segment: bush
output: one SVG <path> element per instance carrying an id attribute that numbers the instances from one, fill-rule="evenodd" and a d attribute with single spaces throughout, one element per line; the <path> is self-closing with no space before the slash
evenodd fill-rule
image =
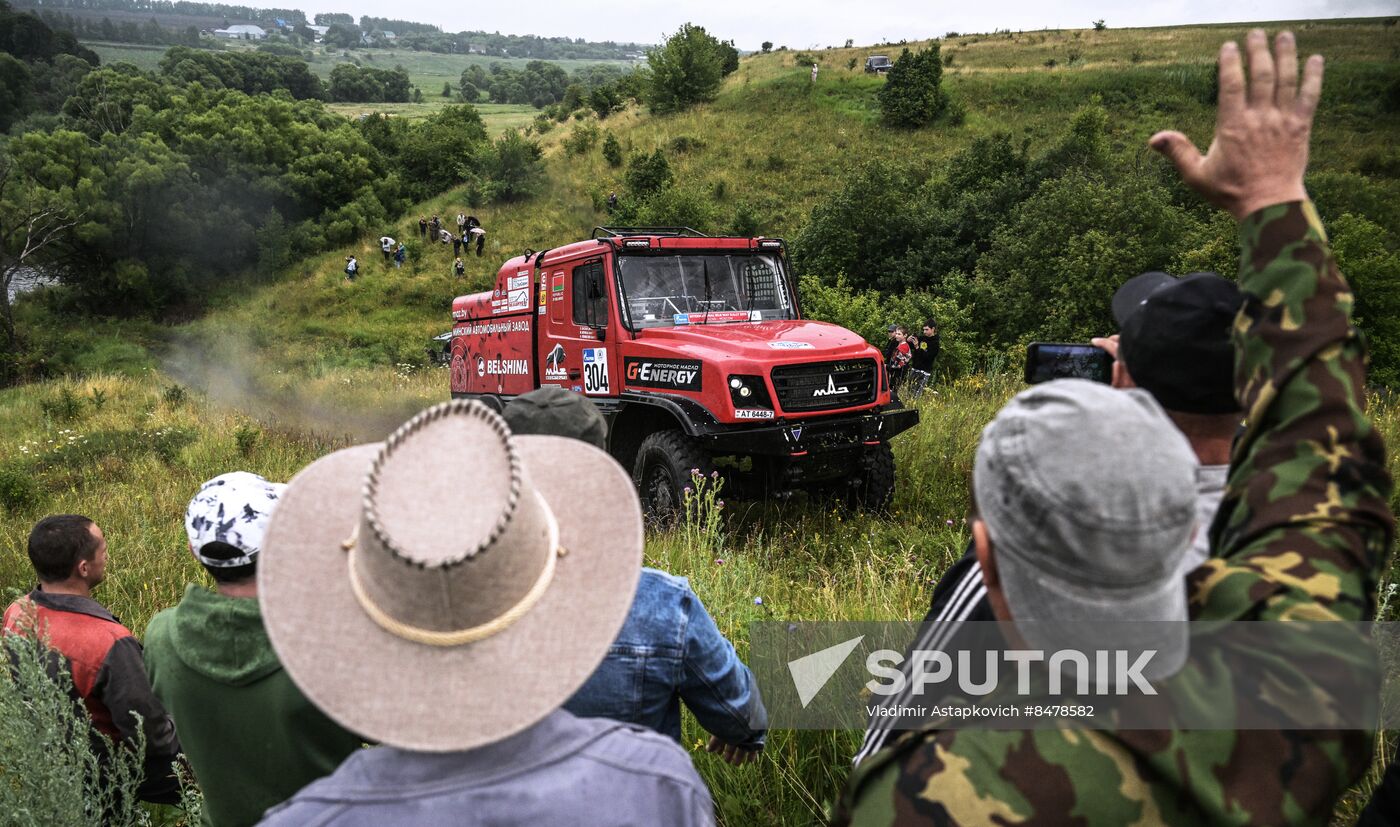
<path id="1" fill-rule="evenodd" d="M 642 199 L 669 186 L 674 178 L 668 161 L 662 150 L 658 149 L 651 154 L 634 153 L 629 162 L 625 177 L 625 183 L 630 194 L 637 198 Z"/>
<path id="2" fill-rule="evenodd" d="M 621 145 L 617 138 L 613 133 L 609 132 L 605 138 L 602 147 L 602 154 L 604 159 L 610 167 L 616 168 L 621 166 L 623 162 L 623 155 Z"/>
<path id="3" fill-rule="evenodd" d="M 679 154 L 683 154 L 703 148 L 706 144 L 702 139 L 685 135 L 681 135 L 672 139 L 669 144 L 671 151 Z"/>
<path id="4" fill-rule="evenodd" d="M 563 147 L 568 155 L 582 155 L 588 152 L 596 145 L 599 135 L 599 128 L 593 124 L 582 124 L 575 127 L 569 135 L 563 142 Z"/>
<path id="5" fill-rule="evenodd" d="M 6 823 L 45 825 L 134 825 L 146 822 L 145 813 L 135 794 L 143 773 L 144 736 L 129 746 L 107 746 L 108 757 L 104 762 L 97 752 L 107 737 L 95 729 L 72 684 L 71 672 L 45 641 L 17 634 L 0 635 L 6 668 L 0 671 L 0 754 L 6 757 L 0 768 L 0 812 L 10 813 Z M 35 637 L 31 619 L 26 633 Z"/>
<path id="6" fill-rule="evenodd" d="M 536 143 L 526 139 L 514 130 L 508 130 L 493 143 L 482 166 L 486 177 L 481 194 L 488 201 L 515 201 L 529 197 L 537 193 L 544 184 L 544 173 L 540 147 Z"/>
<path id="7" fill-rule="evenodd" d="M 727 54 L 722 44 L 702 27 L 686 23 L 662 45 L 648 50 L 648 62 L 651 72 L 647 101 L 653 111 L 663 113 L 679 111 L 697 103 L 711 100 L 715 97 L 724 73 L 724 66 Z"/>
<path id="8" fill-rule="evenodd" d="M 38 507 L 42 499 L 41 493 L 30 475 L 18 469 L 12 468 L 0 468 L 0 506 L 11 514 L 22 515 Z"/>
<path id="9" fill-rule="evenodd" d="M 40 400 L 40 408 L 46 417 L 55 421 L 69 421 L 79 418 L 84 412 L 82 400 L 70 387 L 62 386 L 56 396 Z"/>
<path id="10" fill-rule="evenodd" d="M 668 186 L 643 199 L 638 207 L 633 211 L 628 223 L 640 226 L 690 227 L 703 232 L 713 231 L 718 225 L 716 205 L 700 188 L 688 186 Z"/>
<path id="11" fill-rule="evenodd" d="M 941 88 L 942 65 L 939 44 L 933 43 L 929 48 L 914 52 L 904 49 L 889 71 L 886 82 L 879 90 L 878 95 L 884 124 L 900 128 L 918 128 L 932 123 L 946 108 L 947 100 Z"/>

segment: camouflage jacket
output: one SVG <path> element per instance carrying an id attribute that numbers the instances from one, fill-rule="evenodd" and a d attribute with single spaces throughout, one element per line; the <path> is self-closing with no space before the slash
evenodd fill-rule
<path id="1" fill-rule="evenodd" d="M 1187 579 L 1192 618 L 1204 620 L 1368 620 L 1374 617 L 1377 586 L 1394 530 L 1383 442 L 1364 413 L 1364 345 L 1351 320 L 1352 296 L 1327 247 L 1326 237 L 1311 202 L 1296 202 L 1265 208 L 1242 222 L 1240 286 L 1246 300 L 1235 324 L 1236 383 L 1248 422 L 1234 449 L 1228 486 L 1211 531 L 1213 556 Z M 1097 731 L 1066 729 L 1030 731 L 946 730 L 913 731 L 860 766 L 837 807 L 836 822 L 869 825 L 924 823 L 941 825 L 1326 824 L 1336 799 L 1371 763 L 1372 734 L 1364 731 Z"/>

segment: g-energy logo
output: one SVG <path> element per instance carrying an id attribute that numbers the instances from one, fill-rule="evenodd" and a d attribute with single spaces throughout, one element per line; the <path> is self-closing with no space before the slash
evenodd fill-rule
<path id="1" fill-rule="evenodd" d="M 628 357 L 625 361 L 625 370 L 626 384 L 630 386 L 671 390 L 700 391 L 702 386 L 701 362 L 696 360 L 664 359 L 645 359 Z"/>

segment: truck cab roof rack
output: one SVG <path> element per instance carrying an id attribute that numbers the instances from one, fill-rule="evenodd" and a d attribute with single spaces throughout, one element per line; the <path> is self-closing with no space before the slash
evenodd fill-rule
<path id="1" fill-rule="evenodd" d="M 595 226 L 591 238 L 594 239 L 644 235 L 657 236 L 692 237 L 708 237 L 707 235 L 688 227 L 637 227 L 615 226 Z"/>

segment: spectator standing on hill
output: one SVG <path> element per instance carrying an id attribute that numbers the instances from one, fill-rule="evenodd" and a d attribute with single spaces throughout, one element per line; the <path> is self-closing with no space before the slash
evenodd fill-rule
<path id="1" fill-rule="evenodd" d="M 358 269 L 358 262 L 353 255 L 346 258 L 346 263 L 345 270 L 347 281 L 353 281 L 357 275 Z"/>
<path id="2" fill-rule="evenodd" d="M 817 80 L 819 69 L 818 64 L 814 61 L 811 67 L 810 77 L 811 83 L 815 83 Z"/>
<path id="3" fill-rule="evenodd" d="M 27 554 L 40 582 L 31 592 L 9 605 L 3 616 L 3 633 L 42 638 L 65 660 L 72 677 L 73 689 L 86 707 L 94 728 L 112 741 L 130 743 L 140 735 L 145 737 L 144 777 L 136 793 L 140 799 L 157 803 L 179 803 L 179 788 L 172 766 L 181 749 L 173 722 L 154 693 L 147 678 L 141 644 L 121 622 L 92 597 L 92 590 L 103 581 L 109 560 L 108 545 L 101 529 L 86 516 L 66 514 L 46 517 L 35 525 L 28 538 Z M 97 744 L 97 753 L 104 762 L 115 744 Z"/>
<path id="4" fill-rule="evenodd" d="M 460 278 L 464 277 L 465 271 L 464 263 L 460 257 L 456 257 L 453 267 L 454 274 L 456 278 Z"/>
<path id="5" fill-rule="evenodd" d="M 400 241 L 394 254 L 394 260 L 396 269 L 400 269 L 406 260 L 406 245 Z"/>
<path id="6" fill-rule="evenodd" d="M 421 239 L 428 239 L 428 223 L 425 217 L 420 216 L 418 223 L 419 233 Z"/>
<path id="7" fill-rule="evenodd" d="M 611 191 L 607 198 L 607 212 L 610 214 L 616 211 L 618 204 L 618 197 L 615 191 Z"/>
<path id="8" fill-rule="evenodd" d="M 467 216 L 467 227 L 470 234 L 470 238 L 475 240 L 476 250 L 476 256 L 482 257 L 484 250 L 484 241 L 486 236 L 486 232 L 482 227 L 480 221 L 474 216 Z M 469 246 L 470 243 L 468 239 L 464 237 L 464 246 Z"/>
<path id="9" fill-rule="evenodd" d="M 259 597 L 270 639 L 289 675 L 334 720 L 385 745 L 358 751 L 330 776 L 312 783 L 266 816 L 266 825 L 452 824 L 466 820 L 480 824 L 713 825 L 711 797 L 681 746 L 651 731 L 614 720 L 578 718 L 558 707 L 597 669 L 627 616 L 641 571 L 644 538 L 641 511 L 630 475 L 602 450 L 566 438 L 511 434 L 503 419 L 478 402 L 451 401 L 423 411 L 381 443 L 343 449 L 320 459 L 294 477 L 273 514 L 259 565 Z M 452 485 L 465 466 L 473 469 L 471 486 Z"/>
<path id="10" fill-rule="evenodd" d="M 454 257 L 460 256 L 462 249 L 462 245 L 463 239 L 455 235 L 452 235 L 452 239 L 453 253 Z"/>
<path id="11" fill-rule="evenodd" d="M 439 232 L 442 228 L 441 221 L 437 215 L 433 215 L 428 225 L 429 233 L 429 237 L 436 240 L 439 236 Z"/>
<path id="12" fill-rule="evenodd" d="M 442 244 L 447 245 L 451 244 L 455 238 L 451 232 L 448 229 L 444 228 L 440 230 L 439 229 L 438 238 Z"/>
<path id="13" fill-rule="evenodd" d="M 1104 503 L 1118 501 L 1163 514 L 1183 511 L 1166 484 L 1190 467 L 1159 451 L 1118 438 L 1084 446 L 1101 405 L 1084 406 L 1093 384 L 1072 380 L 1047 383 L 1015 397 L 984 432 L 972 476 L 976 502 L 983 510 L 971 526 L 992 606 L 1000 620 L 1167 618 L 1185 615 L 1204 621 L 1371 620 L 1394 529 L 1383 440 L 1364 412 L 1364 341 L 1352 324 L 1351 290 L 1339 272 L 1304 184 L 1311 124 L 1321 91 L 1322 59 L 1309 58 L 1299 87 L 1293 34 L 1280 33 L 1271 57 L 1265 32 L 1255 29 L 1246 38 L 1251 73 L 1246 86 L 1239 48 L 1231 42 L 1220 49 L 1218 128 L 1205 156 L 1180 132 L 1157 133 L 1149 144 L 1172 160 L 1186 183 L 1240 222 L 1242 307 L 1234 327 L 1237 399 L 1250 416 L 1232 451 L 1230 480 L 1211 531 L 1212 558 L 1190 575 L 1186 595 L 1176 588 L 1176 555 L 1148 555 L 1144 542 L 1115 543 L 1111 522 L 1086 535 L 1102 504 L 1045 499 L 1047 493 L 1099 491 Z M 872 825 L 922 819 L 969 823 L 992 811 L 1005 821 L 1110 822 L 1125 813 L 1182 824 L 1294 822 L 1327 823 L 1338 798 L 1372 764 L 1374 733 L 1357 729 L 1106 731 L 1057 730 L 1039 732 L 933 731 L 911 734 L 861 767 L 849 784 L 836 821 Z M 1282 654 L 1250 650 L 1228 672 L 1249 675 L 1252 684 L 1323 709 L 1354 701 L 1329 692 L 1323 676 L 1298 671 Z M 1186 660 L 1186 682 L 1229 704 L 1229 690 L 1214 691 L 1226 676 Z M 1373 648 L 1351 663 L 1359 686 L 1379 673 Z M 1139 587 L 1124 589 L 1126 571 L 1108 589 L 1104 576 L 1131 562 Z M 1072 604 L 1059 587 L 1068 579 L 1095 601 Z M 1076 449 L 1099 456 L 1088 473 L 1065 452 Z M 1057 554 L 1053 578 L 1031 559 Z M 1060 792 L 1043 796 L 1051 766 Z M 1055 536 L 1082 538 L 1067 548 L 1046 540 Z M 1158 650 L 1167 653 L 1180 644 L 1164 637 Z M 1177 521 L 1153 521 L 1162 533 Z M 1300 760 L 1314 771 L 1298 773 Z"/>
<path id="14" fill-rule="evenodd" d="M 940 348 L 939 331 L 935 320 L 931 318 L 924 322 L 921 335 L 909 336 L 906 341 L 911 345 L 912 353 L 907 382 L 911 389 L 910 396 L 913 401 L 919 399 L 929 382 Z"/>
<path id="15" fill-rule="evenodd" d="M 379 239 L 382 253 L 386 265 L 390 263 L 392 259 L 394 247 L 397 242 L 392 237 L 384 236 Z"/>
<path id="16" fill-rule="evenodd" d="M 602 664 L 563 707 L 579 717 L 599 717 L 639 724 L 681 742 L 681 702 L 712 735 L 707 748 L 735 766 L 752 761 L 763 748 L 766 734 L 766 713 L 753 675 L 717 627 L 686 579 L 646 566 L 627 617 Z M 557 386 L 547 386 L 512 399 L 502 414 L 513 433 L 570 437 L 606 450 L 607 425 L 593 401 Z"/>
<path id="17" fill-rule="evenodd" d="M 456 222 L 459 237 L 465 238 L 466 232 L 466 217 L 464 213 L 459 212 L 456 217 Z"/>
<path id="18" fill-rule="evenodd" d="M 283 802 L 304 785 L 328 774 L 362 745 L 362 739 L 339 726 L 308 701 L 283 669 L 268 640 L 257 598 L 257 564 L 270 516 L 285 486 L 247 472 L 232 472 L 205 482 L 187 506 L 185 525 L 190 551 L 213 579 L 215 591 L 190 583 L 180 603 L 155 615 L 146 629 L 146 667 L 155 693 L 175 718 L 177 730 L 204 797 L 204 822 L 216 826 L 255 824 L 267 808 Z"/>

